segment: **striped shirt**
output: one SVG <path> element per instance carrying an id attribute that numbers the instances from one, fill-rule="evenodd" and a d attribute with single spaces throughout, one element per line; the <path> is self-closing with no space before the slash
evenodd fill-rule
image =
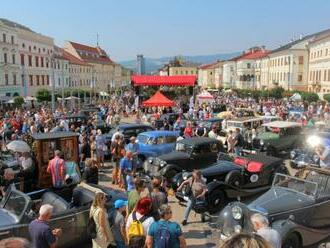
<path id="1" fill-rule="evenodd" d="M 57 188 L 63 187 L 64 186 L 65 174 L 65 165 L 64 160 L 60 158 L 57 156 L 56 156 L 51 160 L 50 160 L 48 165 L 47 172 L 51 174 L 52 178 L 52 182 L 54 187 Z"/>

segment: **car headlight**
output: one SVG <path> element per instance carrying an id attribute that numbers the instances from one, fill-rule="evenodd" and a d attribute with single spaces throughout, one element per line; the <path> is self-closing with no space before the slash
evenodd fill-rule
<path id="1" fill-rule="evenodd" d="M 291 159 L 295 158 L 296 154 L 296 150 L 295 152 L 294 150 L 290 152 L 290 157 Z"/>
<path id="2" fill-rule="evenodd" d="M 240 233 L 242 231 L 242 227 L 239 225 L 235 225 L 234 228 L 234 232 L 236 233 Z"/>
<path id="3" fill-rule="evenodd" d="M 242 212 L 243 212 L 241 208 L 242 207 L 237 206 L 233 206 L 232 209 L 232 215 L 235 220 L 240 220 L 242 217 Z"/>
<path id="4" fill-rule="evenodd" d="M 163 167 L 168 163 L 165 161 L 160 161 L 160 164 L 159 162 L 161 169 Z"/>
<path id="5" fill-rule="evenodd" d="M 264 140 L 260 139 L 260 145 L 263 146 L 264 144 Z"/>
<path id="6" fill-rule="evenodd" d="M 187 180 L 189 176 L 189 173 L 185 172 L 182 174 L 182 176 L 183 180 Z"/>

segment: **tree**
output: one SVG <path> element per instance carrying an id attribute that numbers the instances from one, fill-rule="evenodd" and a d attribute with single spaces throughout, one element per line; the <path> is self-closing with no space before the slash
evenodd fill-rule
<path id="1" fill-rule="evenodd" d="M 49 90 L 45 89 L 41 89 L 37 91 L 36 97 L 39 103 L 40 102 L 47 101 L 51 101 L 51 94 Z"/>
<path id="2" fill-rule="evenodd" d="M 325 94 L 324 96 L 323 94 L 323 99 L 327 101 L 328 102 L 330 102 L 330 94 Z"/>
<path id="3" fill-rule="evenodd" d="M 14 106 L 17 107 L 21 107 L 22 106 L 24 102 L 24 98 L 20 96 L 16 96 L 15 98 L 14 96 Z"/>
<path id="4" fill-rule="evenodd" d="M 281 87 L 274 87 L 276 88 L 272 88 L 269 92 L 269 96 L 272 97 L 279 99 L 284 97 L 283 96 L 285 90 Z"/>

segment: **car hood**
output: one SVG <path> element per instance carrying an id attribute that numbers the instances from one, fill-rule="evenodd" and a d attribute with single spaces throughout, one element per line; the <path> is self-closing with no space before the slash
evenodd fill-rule
<path id="1" fill-rule="evenodd" d="M 189 154 L 184 152 L 176 151 L 171 152 L 166 154 L 164 154 L 158 157 L 159 159 L 167 162 L 168 164 L 171 161 L 176 161 L 180 160 L 187 159 L 189 158 Z"/>
<path id="2" fill-rule="evenodd" d="M 247 206 L 250 207 L 248 208 L 257 210 L 268 213 L 270 215 L 286 211 L 297 209 L 311 205 L 315 202 L 314 198 L 295 191 L 284 188 L 278 187 L 273 187 Z"/>
<path id="3" fill-rule="evenodd" d="M 2 209 L 0 209 L 0 227 L 8 226 L 16 223 L 16 218 L 8 213 L 6 210 Z"/>
<path id="4" fill-rule="evenodd" d="M 259 139 L 266 140 L 274 140 L 279 138 L 279 134 L 277 134 L 270 132 L 265 132 L 263 133 L 262 133 L 259 135 L 258 136 Z"/>
<path id="5" fill-rule="evenodd" d="M 230 171 L 235 170 L 240 170 L 240 167 L 236 165 L 229 162 L 218 162 L 207 168 L 202 170 L 202 175 L 205 177 L 215 176 L 217 175 L 224 174 Z"/>

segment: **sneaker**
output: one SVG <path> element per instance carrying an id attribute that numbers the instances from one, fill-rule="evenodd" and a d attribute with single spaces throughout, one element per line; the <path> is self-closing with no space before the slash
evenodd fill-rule
<path id="1" fill-rule="evenodd" d="M 187 220 L 183 220 L 182 223 L 183 226 L 187 225 Z"/>

